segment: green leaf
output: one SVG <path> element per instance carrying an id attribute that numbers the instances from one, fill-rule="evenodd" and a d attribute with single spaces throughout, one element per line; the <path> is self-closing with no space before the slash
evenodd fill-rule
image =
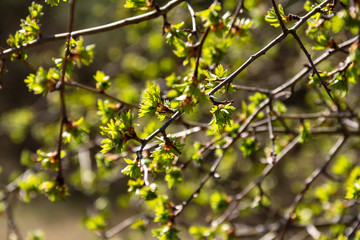
<path id="1" fill-rule="evenodd" d="M 167 224 L 170 220 L 171 216 L 169 210 L 169 201 L 166 197 L 162 196 L 159 196 L 156 200 L 156 204 L 154 207 L 155 213 L 155 217 L 154 222 L 158 222 L 162 224 L 162 225 Z"/>
<path id="2" fill-rule="evenodd" d="M 280 26 L 280 23 L 275 11 L 274 8 L 271 8 L 270 11 L 267 11 L 267 15 L 265 17 L 265 21 L 271 23 L 271 26 L 278 27 Z M 283 22 L 287 22 L 288 20 L 284 12 L 283 8 L 281 4 L 279 4 L 278 7 L 279 12 Z"/>
<path id="3" fill-rule="evenodd" d="M 65 185 L 60 185 L 54 180 L 50 181 L 45 181 L 40 184 L 39 189 L 48 197 L 50 201 L 55 202 L 61 201 L 64 200 L 65 196 L 69 195 L 67 186 Z"/>
<path id="4" fill-rule="evenodd" d="M 125 158 L 124 161 L 128 164 L 127 167 L 122 170 L 122 173 L 129 176 L 134 179 L 135 179 L 141 176 L 141 171 L 138 162 L 134 160 L 135 161 L 133 161 L 129 159 Z"/>
<path id="5" fill-rule="evenodd" d="M 59 6 L 58 5 L 60 1 L 61 0 L 46 0 L 44 1 L 52 7 L 55 6 Z M 67 2 L 67 0 L 63 0 L 63 2 Z"/>
<path id="6" fill-rule="evenodd" d="M 93 76 L 96 82 L 96 88 L 103 91 L 107 89 L 111 86 L 111 83 L 109 81 L 110 77 L 105 75 L 105 73 L 101 71 L 97 71 L 95 75 Z"/>
<path id="7" fill-rule="evenodd" d="M 258 145 L 257 141 L 254 137 L 250 137 L 245 139 L 244 139 L 240 147 L 240 148 L 242 152 L 244 157 L 246 157 L 250 156 L 250 155 L 258 150 Z"/>
<path id="8" fill-rule="evenodd" d="M 101 147 L 102 147 L 102 153 L 106 153 L 110 151 L 114 148 L 117 152 L 121 152 L 124 146 L 127 142 L 129 140 L 137 137 L 135 130 L 133 126 L 133 117 L 131 111 L 127 111 L 119 116 L 117 116 L 113 119 L 111 119 L 109 123 L 105 126 L 100 126 L 101 134 L 106 136 L 107 138 L 103 139 Z"/>
<path id="9" fill-rule="evenodd" d="M 98 214 L 99 215 L 90 216 L 92 217 L 87 217 L 84 222 L 86 227 L 91 230 L 100 230 L 104 229 L 106 225 L 106 220 L 104 215 Z"/>
<path id="10" fill-rule="evenodd" d="M 125 8 L 136 9 L 143 10 L 147 10 L 153 8 L 154 5 L 153 4 L 150 0 L 126 0 L 126 2 L 124 6 Z"/>
<path id="11" fill-rule="evenodd" d="M 201 226 L 191 226 L 189 229 L 189 233 L 197 239 L 213 239 L 215 235 L 216 230 L 215 232 L 214 230 L 207 227 Z"/>
<path id="12" fill-rule="evenodd" d="M 162 138 L 157 138 L 159 146 L 152 152 L 151 157 L 153 157 L 153 161 L 152 166 L 155 170 L 160 171 L 164 171 L 169 169 L 172 167 L 172 163 L 175 157 L 180 155 L 179 151 L 181 151 L 184 145 L 175 139 L 173 138 L 166 139 Z"/>
<path id="13" fill-rule="evenodd" d="M 348 174 L 353 165 L 348 159 L 347 157 L 343 156 L 339 156 L 336 161 L 334 165 L 332 166 L 332 170 L 335 174 L 344 175 Z"/>
<path id="14" fill-rule="evenodd" d="M 308 122 L 303 122 L 305 123 L 301 123 L 299 127 L 299 135 L 300 133 L 299 143 L 303 143 L 309 140 L 310 138 L 311 140 L 311 136 L 310 125 Z"/>
<path id="15" fill-rule="evenodd" d="M 177 167 L 172 167 L 166 171 L 165 179 L 168 183 L 168 187 L 171 188 L 176 184 L 182 182 L 182 177 L 181 170 Z"/>
<path id="16" fill-rule="evenodd" d="M 359 200 L 360 198 L 360 179 L 356 179 L 358 180 L 355 180 L 351 186 L 347 187 L 347 191 L 346 196 L 347 199 L 352 199 Z"/>
<path id="17" fill-rule="evenodd" d="M 172 226 L 166 226 L 161 229 L 157 229 L 153 230 L 153 234 L 155 238 L 156 237 L 161 240 L 179 240 L 181 239 L 177 236 L 178 230 Z"/>
<path id="18" fill-rule="evenodd" d="M 158 197 L 156 192 L 157 188 L 156 184 L 154 183 L 153 183 L 149 185 L 151 186 L 144 186 L 140 191 L 140 196 L 146 201 L 150 201 L 156 199 Z"/>
<path id="19" fill-rule="evenodd" d="M 229 203 L 229 202 L 226 195 L 218 192 L 216 192 L 212 194 L 210 200 L 210 205 L 213 210 L 213 211 L 218 212 L 224 210 L 228 207 Z"/>
<path id="20" fill-rule="evenodd" d="M 231 115 L 235 109 L 235 107 L 231 106 L 231 103 L 225 105 L 222 104 L 216 105 L 212 108 L 211 112 L 213 115 L 211 122 L 208 124 L 211 125 L 214 132 L 219 132 L 223 129 L 225 125 L 229 125 L 231 124 L 230 120 L 231 120 L 230 114 Z"/>
<path id="21" fill-rule="evenodd" d="M 142 117 L 151 113 L 154 113 L 161 121 L 165 118 L 167 114 L 172 112 L 169 107 L 169 102 L 166 102 L 162 100 L 160 93 L 160 87 L 155 84 L 149 85 L 149 83 L 147 89 L 144 90 L 139 112 L 139 117 Z"/>

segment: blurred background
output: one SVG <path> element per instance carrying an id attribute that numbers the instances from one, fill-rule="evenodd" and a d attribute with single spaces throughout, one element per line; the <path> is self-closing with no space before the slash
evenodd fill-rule
<path id="1" fill-rule="evenodd" d="M 148 82 L 154 81 L 166 89 L 165 78 L 173 73 L 180 74 L 188 69 L 182 64 L 182 59 L 175 56 L 162 33 L 162 18 L 95 35 L 84 37 L 84 45 L 95 44 L 95 57 L 93 63 L 75 70 L 72 77 L 76 81 L 94 87 L 95 83 L 92 76 L 99 70 L 110 76 L 112 83 L 109 93 L 131 103 L 139 103 L 141 92 Z M 59 104 L 58 94 L 50 92 L 47 96 L 35 95 L 29 91 L 23 80 L 34 71 L 20 61 L 11 62 L 8 58 L 5 63 L 8 72 L 3 75 L 3 87 L 0 91 L 0 165 L 2 170 L 0 176 L 1 189 L 26 170 L 33 159 L 38 148 L 53 151 L 56 145 L 59 121 Z M 124 219 L 139 212 L 140 203 L 128 200 L 132 197 L 127 193 L 127 177 L 116 175 L 103 177 L 95 187 L 99 189 L 88 188 L 81 183 L 77 163 L 69 158 L 65 162 L 67 179 L 70 183 L 70 195 L 64 202 L 52 203 L 42 195 L 32 199 L 30 204 L 25 203 L 16 196 L 12 196 L 13 202 L 14 217 L 24 237 L 30 232 L 40 228 L 45 234 L 45 239 L 96 239 L 96 235 L 85 228 L 84 219 L 94 204 L 105 205 L 111 213 L 111 225 L 115 225 Z M 302 182 L 325 157 L 332 143 L 336 140 L 338 136 L 317 136 L 312 143 L 296 148 L 291 156 L 297 161 L 289 161 L 281 165 L 278 171 L 266 181 L 265 187 L 272 190 L 273 201 L 277 201 L 280 207 L 290 205 L 294 193 L 301 188 Z M 306 60 L 292 38 L 288 38 L 254 63 L 236 78 L 239 84 L 273 89 L 290 78 L 304 67 Z M 264 17 L 270 6 L 269 1 L 248 1 L 247 9 L 242 16 L 253 19 L 253 27 L 248 37 L 234 37 L 222 63 L 231 73 L 253 54 L 278 35 L 281 31 L 264 23 Z M 74 30 L 101 25 L 142 13 L 124 8 L 125 0 L 76 0 Z M 97 100 L 98 96 L 78 89 L 67 88 L 66 100 L 69 106 L 68 111 L 71 119 L 76 120 L 82 117 L 89 123 L 90 135 L 88 140 L 94 144 L 99 137 L 98 127 L 101 123 L 97 114 Z M 252 179 L 244 176 L 248 173 L 258 174 L 263 165 L 253 162 L 262 157 L 263 152 L 244 160 L 238 148 L 234 150 L 241 160 L 241 164 L 235 159 L 228 156 L 219 170 L 228 179 L 220 184 L 234 183 L 237 187 L 245 185 Z M 8 48 L 6 41 L 9 34 L 13 34 L 19 29 L 20 19 L 26 18 L 31 1 L 0 0 L 0 9 L 7 13 L 0 15 L 0 46 L 4 49 Z M 58 7 L 51 7 L 44 4 L 44 15 L 41 19 L 41 32 L 43 36 L 66 32 L 68 4 L 61 1 Z M 47 43 L 27 50 L 29 63 L 36 67 L 42 66 L 48 68 L 53 66 L 52 59 L 63 56 L 64 42 L 59 41 Z M 316 105 L 316 94 L 303 80 L 290 100 L 285 102 L 290 112 L 314 112 L 323 110 L 322 106 Z M 198 217 L 208 213 L 202 212 L 209 200 L 200 196 L 196 201 L 199 206 L 190 206 L 184 214 L 184 221 L 191 220 L 201 223 Z M 168 13 L 168 22 L 175 24 L 184 20 L 186 25 L 191 26 L 191 20 L 184 3 Z M 211 120 L 210 110 L 212 106 L 208 103 L 198 107 L 187 119 L 207 123 Z M 189 178 L 195 181 L 179 188 L 173 197 L 179 200 L 184 198 L 197 186 L 198 174 L 195 170 Z M 303 1 L 280 1 L 286 10 L 300 15 L 304 14 Z M 250 94 L 242 91 L 227 94 L 225 98 L 234 99 L 234 106 L 240 109 L 242 100 L 246 100 Z M 7 231 L 7 220 L 2 213 L 0 217 L 0 239 L 4 238 Z M 339 54 L 320 67 L 330 68 L 347 56 Z M 213 1 L 194 1 L 195 12 L 206 9 Z M 237 3 L 236 0 L 224 1 L 224 9 L 233 12 Z M 141 239 L 141 232 L 129 233 L 125 231 L 123 239 Z M 96 165 L 95 153 L 101 149 L 96 146 L 89 150 L 91 165 Z M 360 150 L 355 150 L 346 155 L 350 159 L 355 159 Z M 195 137 L 185 140 L 189 143 L 203 139 Z M 304 41 L 310 50 L 311 41 L 304 36 Z M 349 105 L 357 104 L 358 99 L 349 99 Z M 267 141 L 263 140 L 259 152 L 265 148 Z M 176 132 L 177 126 L 171 126 L 168 132 Z M 338 41 L 346 40 L 345 36 L 338 34 Z M 244 177 L 244 183 L 238 183 L 239 176 Z M 252 221 L 261 218 L 261 210 Z M 156 129 L 161 123 L 154 123 L 152 129 Z M 302 36 L 306 25 L 298 31 Z M 312 52 L 314 57 L 319 56 L 320 52 Z M 286 178 L 290 178 L 293 183 L 284 182 Z M 150 119 L 139 120 L 140 125 Z M 204 191 L 212 191 L 211 184 Z M 150 129 L 144 129 L 144 137 Z M 353 87 L 353 92 L 358 91 L 358 87 Z M 159 5 L 168 1 L 159 1 Z M 74 150 L 73 155 L 80 154 Z"/>

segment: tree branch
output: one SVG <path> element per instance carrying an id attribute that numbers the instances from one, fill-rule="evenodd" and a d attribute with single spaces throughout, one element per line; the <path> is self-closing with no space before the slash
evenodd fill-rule
<path id="1" fill-rule="evenodd" d="M 105 32 L 123 27 L 128 25 L 135 24 L 150 20 L 156 18 L 165 14 L 185 0 L 172 0 L 162 7 L 157 10 L 152 11 L 141 15 L 124 19 L 111 23 L 90 28 L 74 31 L 72 33 L 72 37 L 75 37 L 95 34 Z M 52 41 L 63 40 L 67 38 L 68 32 L 66 33 L 62 33 L 44 37 L 34 40 L 18 48 L 12 48 L 4 50 L 0 54 L 0 59 L 4 59 L 10 57 L 14 53 Z"/>

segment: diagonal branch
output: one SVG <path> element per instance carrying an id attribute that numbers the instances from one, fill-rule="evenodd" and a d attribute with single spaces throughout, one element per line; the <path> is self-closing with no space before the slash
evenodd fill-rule
<path id="1" fill-rule="evenodd" d="M 295 39 L 298 43 L 300 47 L 301 48 L 308 59 L 309 62 L 313 70 L 319 79 L 321 83 L 325 89 L 330 98 L 334 101 L 333 97 L 331 95 L 330 91 L 327 86 L 327 85 L 323 80 L 315 66 L 309 53 L 308 52 L 300 39 L 297 34 L 296 31 L 291 31 L 291 33 Z"/>
<path id="2" fill-rule="evenodd" d="M 236 20 L 238 16 L 242 11 L 242 9 L 244 5 L 244 0 L 239 0 L 238 4 L 235 11 L 233 15 L 232 21 L 230 22 L 230 26 L 228 31 L 225 36 L 225 38 L 227 38 L 231 31 L 231 30 L 234 26 Z"/>
<path id="3" fill-rule="evenodd" d="M 278 6 L 276 5 L 275 0 L 271 0 L 271 2 L 273 6 L 275 13 L 278 19 L 283 32 L 286 33 L 288 32 L 288 30 L 285 25 L 282 19 L 282 17 L 279 12 Z"/>
<path id="4" fill-rule="evenodd" d="M 265 178 L 265 177 L 269 175 L 280 160 L 291 150 L 298 144 L 299 138 L 300 137 L 296 137 L 280 152 L 277 158 L 277 162 L 274 164 L 270 164 L 266 166 L 259 177 L 258 177 L 241 191 L 240 193 L 236 194 L 226 211 L 218 218 L 212 221 L 211 225 L 214 226 L 218 226 L 231 216 L 230 215 L 235 211 L 235 210 L 239 204 L 241 199 L 247 195 L 252 189 L 260 184 Z"/>
<path id="5" fill-rule="evenodd" d="M 301 70 L 301 71 L 288 81 L 270 92 L 274 95 L 278 93 L 279 93 L 288 88 L 292 87 L 307 74 L 310 72 L 311 68 L 307 67 L 306 67 Z M 353 38 L 338 45 L 338 47 L 333 49 L 330 49 L 313 61 L 314 65 L 316 65 L 325 60 L 333 54 L 338 51 L 340 51 L 350 46 L 356 41 L 357 41 L 358 37 Z"/>
<path id="6" fill-rule="evenodd" d="M 285 234 L 293 216 L 299 203 L 300 203 L 307 191 L 315 180 L 317 179 L 319 175 L 323 172 L 339 151 L 346 141 L 347 137 L 346 136 L 342 136 L 335 144 L 331 149 L 329 154 L 328 156 L 321 166 L 318 168 L 305 180 L 303 189 L 296 195 L 292 204 L 291 204 L 289 213 L 286 214 L 285 218 L 285 222 L 283 226 L 282 230 L 280 234 L 280 239 L 284 239 L 285 235 Z"/>
<path id="7" fill-rule="evenodd" d="M 117 102 L 124 106 L 128 107 L 129 108 L 139 108 L 139 106 L 135 104 L 126 102 L 117 98 L 116 97 L 105 92 L 105 91 L 90 87 L 74 81 L 68 80 L 69 81 L 65 81 L 65 84 L 70 86 L 80 88 L 89 92 L 97 93 Z"/>
<path id="8" fill-rule="evenodd" d="M 325 5 L 331 1 L 332 0 L 325 0 L 320 4 L 304 16 L 300 18 L 300 20 L 290 29 L 286 32 L 284 34 L 284 32 L 279 35 L 272 41 L 270 43 L 260 50 L 255 54 L 250 56 L 250 58 L 241 66 L 219 84 L 210 91 L 207 95 L 210 96 L 214 94 L 219 90 L 226 85 L 230 83 L 246 68 L 254 61 L 261 56 L 265 54 L 269 50 L 277 44 L 286 38 L 289 33 L 296 30 L 302 25 L 312 16 L 321 10 L 322 7 L 327 6 Z"/>
<path id="9" fill-rule="evenodd" d="M 215 177 L 215 172 L 220 163 L 224 156 L 226 149 L 222 152 L 222 153 L 215 161 L 212 166 L 210 170 L 203 178 L 197 189 L 188 197 L 188 199 L 183 202 L 179 205 L 176 206 L 176 212 L 174 213 L 174 217 L 177 217 L 191 201 L 195 198 L 200 194 L 201 190 L 207 182 L 211 177 Z"/>

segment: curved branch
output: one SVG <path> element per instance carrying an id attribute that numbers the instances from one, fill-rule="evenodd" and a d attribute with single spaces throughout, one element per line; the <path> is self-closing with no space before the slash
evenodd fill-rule
<path id="1" fill-rule="evenodd" d="M 139 23 L 156 18 L 165 14 L 185 0 L 172 0 L 162 7 L 157 10 L 152 11 L 144 14 L 133 17 L 131 17 L 107 24 L 75 31 L 72 32 L 72 37 L 76 37 L 80 36 L 89 35 L 105 32 L 120 28 L 125 26 Z M 67 39 L 68 33 L 61 33 L 50 36 L 42 37 L 38 39 L 32 41 L 17 48 L 10 48 L 5 50 L 0 53 L 0 59 L 4 59 L 10 57 L 14 53 L 43 44 L 48 42 Z"/>

